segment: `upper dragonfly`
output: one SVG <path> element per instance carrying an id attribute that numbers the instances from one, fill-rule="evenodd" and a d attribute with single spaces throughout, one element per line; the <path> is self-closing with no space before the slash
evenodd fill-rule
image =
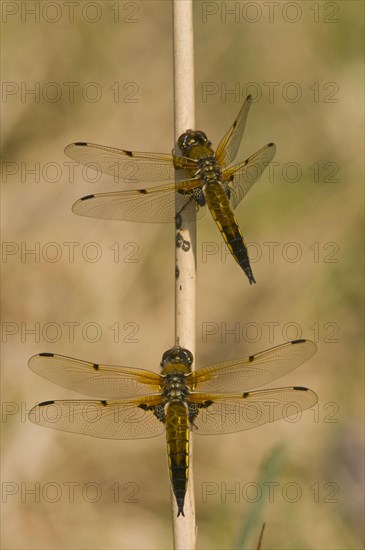
<path id="1" fill-rule="evenodd" d="M 30 420 L 37 424 L 65 431 L 112 439 L 131 439 L 155 437 L 166 431 L 167 451 L 171 481 L 178 508 L 178 515 L 184 515 L 184 504 L 189 472 L 189 430 L 201 435 L 225 434 L 253 428 L 293 415 L 297 417 L 300 412 L 316 404 L 318 398 L 314 392 L 306 388 L 298 386 L 251 391 L 251 389 L 264 385 L 290 372 L 307 360 L 316 352 L 316 345 L 308 340 L 295 340 L 251 356 L 218 364 L 192 371 L 193 356 L 189 350 L 176 346 L 163 354 L 160 374 L 145 370 L 121 366 L 110 366 L 93 363 L 50 353 L 43 353 L 33 356 L 29 362 L 29 367 L 36 373 L 61 386 L 100 399 L 48 401 L 37 404 L 29 413 Z"/>
<path id="2" fill-rule="evenodd" d="M 108 219 L 143 222 L 172 222 L 191 200 L 195 200 L 197 209 L 202 210 L 206 203 L 233 256 L 244 271 L 251 284 L 256 282 L 251 269 L 246 244 L 233 211 L 261 175 L 274 156 L 276 148 L 274 143 L 270 143 L 244 161 L 229 167 L 236 157 L 244 130 L 251 103 L 251 96 L 248 95 L 235 121 L 223 137 L 215 152 L 205 133 L 201 131 L 188 130 L 179 137 L 178 144 L 183 156 L 163 154 L 134 152 L 83 142 L 74 143 L 67 146 L 64 151 L 70 158 L 91 168 L 113 176 L 127 186 L 128 190 L 89 195 L 81 198 L 73 206 L 73 212 L 80 215 Z M 174 181 L 175 170 L 188 170 L 189 178 L 178 182 Z M 165 182 L 157 186 L 156 182 Z"/>

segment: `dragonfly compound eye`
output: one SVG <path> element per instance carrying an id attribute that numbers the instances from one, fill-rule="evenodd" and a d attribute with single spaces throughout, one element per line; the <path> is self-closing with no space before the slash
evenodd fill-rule
<path id="1" fill-rule="evenodd" d="M 201 131 L 197 131 L 189 130 L 184 133 L 179 137 L 178 141 L 178 145 L 180 149 L 185 155 L 189 154 L 189 153 L 194 146 L 206 144 L 208 141 L 206 134 Z"/>
<path id="2" fill-rule="evenodd" d="M 179 357 L 182 363 L 189 366 L 193 363 L 193 354 L 188 350 L 184 348 L 180 348 Z"/>
<path id="3" fill-rule="evenodd" d="M 187 349 L 178 347 L 175 347 L 166 351 L 163 355 L 161 362 L 161 366 L 165 366 L 166 364 L 177 363 L 182 363 L 190 367 L 193 361 L 193 356 L 191 352 Z"/>

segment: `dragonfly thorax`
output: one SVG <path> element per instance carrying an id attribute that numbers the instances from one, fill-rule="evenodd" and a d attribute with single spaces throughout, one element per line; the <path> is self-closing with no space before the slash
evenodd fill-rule
<path id="1" fill-rule="evenodd" d="M 219 165 L 216 161 L 214 156 L 208 156 L 198 160 L 198 169 L 195 175 L 197 177 L 205 184 L 215 181 L 214 182 L 221 179 L 221 169 Z"/>
<path id="2" fill-rule="evenodd" d="M 162 392 L 166 400 L 166 401 L 185 400 L 189 394 L 189 389 L 186 384 L 185 377 L 184 373 L 178 372 L 180 373 L 176 373 L 166 374 L 165 378 Z"/>

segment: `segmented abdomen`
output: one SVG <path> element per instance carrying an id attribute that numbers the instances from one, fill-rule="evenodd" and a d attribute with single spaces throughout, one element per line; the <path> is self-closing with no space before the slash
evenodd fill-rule
<path id="1" fill-rule="evenodd" d="M 180 514 L 184 515 L 183 508 L 188 478 L 189 456 L 189 426 L 188 411 L 186 406 L 183 402 L 175 401 L 168 403 L 165 417 L 166 423 L 166 430 L 167 448 L 170 476 L 174 494 L 178 505 L 178 517 Z"/>
<path id="2" fill-rule="evenodd" d="M 250 284 L 255 283 L 249 260 L 247 248 L 245 244 L 244 239 L 232 209 L 227 195 L 222 185 L 218 180 L 207 184 L 203 188 L 204 194 L 207 204 L 218 227 L 234 258 L 244 271 L 249 280 Z"/>

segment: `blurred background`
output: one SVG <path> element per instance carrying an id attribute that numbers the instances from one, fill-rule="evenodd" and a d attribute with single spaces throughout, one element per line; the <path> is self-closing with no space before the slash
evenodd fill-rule
<path id="1" fill-rule="evenodd" d="M 111 441 L 69 434 L 35 426 L 26 420 L 26 413 L 37 401 L 80 397 L 37 376 L 26 367 L 32 354 L 47 351 L 99 362 L 145 368 L 158 372 L 162 353 L 174 344 L 174 226 L 105 221 L 74 216 L 70 206 L 84 194 L 120 189 L 110 176 L 97 177 L 69 160 L 62 151 L 72 141 L 88 141 L 137 151 L 170 152 L 173 146 L 172 3 L 152 0 L 126 2 L 2 2 L 3 53 L 2 128 L 2 402 L 2 479 L 3 549 L 159 549 L 172 547 L 170 496 L 165 440 Z M 237 208 L 236 214 L 250 248 L 251 262 L 257 284 L 250 287 L 244 274 L 227 252 L 210 214 L 199 221 L 197 252 L 198 283 L 196 368 L 258 352 L 296 337 L 315 340 L 319 351 L 308 363 L 270 386 L 307 385 L 319 395 L 319 404 L 296 422 L 283 421 L 235 435 L 194 438 L 194 468 L 199 548 L 256 548 L 262 522 L 266 523 L 262 549 L 363 549 L 363 530 L 363 201 L 363 4 L 359 2 L 200 2 L 195 2 L 196 127 L 207 132 L 215 147 L 234 119 L 249 92 L 254 98 L 238 160 L 244 159 L 270 141 L 277 143 L 275 162 Z"/>

